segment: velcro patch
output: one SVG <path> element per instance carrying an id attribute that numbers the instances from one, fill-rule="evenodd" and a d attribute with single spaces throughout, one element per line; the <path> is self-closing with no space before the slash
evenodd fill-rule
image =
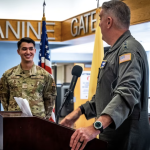
<path id="1" fill-rule="evenodd" d="M 107 60 L 103 60 L 101 64 L 101 67 L 99 68 L 104 68 L 107 62 Z"/>
<path id="2" fill-rule="evenodd" d="M 12 76 L 11 79 L 19 79 L 21 77 L 19 76 Z"/>
<path id="3" fill-rule="evenodd" d="M 44 79 L 44 76 L 37 75 L 39 76 L 31 76 L 31 78 L 36 79 Z"/>
<path id="4" fill-rule="evenodd" d="M 131 59 L 131 53 L 129 53 L 119 56 L 119 64 L 124 62 L 132 60 Z"/>
<path id="5" fill-rule="evenodd" d="M 22 86 L 23 89 L 27 89 L 27 84 L 25 83 L 23 83 Z"/>
<path id="6" fill-rule="evenodd" d="M 52 83 L 52 86 L 55 86 L 55 83 Z"/>
<path id="7" fill-rule="evenodd" d="M 53 80 L 52 86 L 56 86 L 54 81 Z"/>

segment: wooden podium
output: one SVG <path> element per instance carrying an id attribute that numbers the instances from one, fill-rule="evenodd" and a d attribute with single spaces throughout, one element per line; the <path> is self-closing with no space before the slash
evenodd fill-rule
<path id="1" fill-rule="evenodd" d="M 0 112 L 0 150 L 46 150 L 50 149 L 55 150 L 70 150 L 69 144 L 71 135 L 73 134 L 74 130 L 51 122 L 40 118 L 38 117 L 29 117 L 21 112 Z M 97 139 L 93 139 L 95 140 L 90 141 L 85 148 L 85 150 L 106 150 L 107 148 L 107 142 L 102 141 Z"/>

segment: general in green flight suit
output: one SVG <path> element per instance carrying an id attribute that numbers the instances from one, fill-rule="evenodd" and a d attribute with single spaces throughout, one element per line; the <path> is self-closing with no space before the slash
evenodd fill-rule
<path id="1" fill-rule="evenodd" d="M 112 46 L 105 55 L 102 63 L 100 67 L 97 84 L 96 92 L 91 101 L 85 103 L 63 119 L 60 124 L 70 127 L 83 113 L 87 119 L 96 117 L 96 121 L 91 125 L 87 127 L 81 128 L 76 130 L 71 137 L 70 142 L 71 150 L 83 150 L 87 143 L 93 139 L 99 134 L 99 138 L 108 142 L 108 150 L 149 150 L 150 146 L 150 131 L 148 119 L 148 88 L 149 78 L 148 80 L 149 72 L 148 63 L 146 53 L 143 47 L 139 42 L 134 39 L 129 30 L 130 20 L 130 9 L 124 2 L 120 1 L 109 1 L 103 3 L 101 11 L 99 15 L 100 17 L 100 26 L 102 34 L 102 39 L 110 45 Z"/>

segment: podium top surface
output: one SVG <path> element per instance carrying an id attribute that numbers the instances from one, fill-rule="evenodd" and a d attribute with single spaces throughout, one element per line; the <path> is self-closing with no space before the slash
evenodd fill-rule
<path id="1" fill-rule="evenodd" d="M 29 117 L 29 116 L 25 114 L 20 111 L 15 111 L 17 112 L 12 111 L 14 112 L 10 111 L 0 111 L 0 115 L 4 118 L 9 117 Z"/>

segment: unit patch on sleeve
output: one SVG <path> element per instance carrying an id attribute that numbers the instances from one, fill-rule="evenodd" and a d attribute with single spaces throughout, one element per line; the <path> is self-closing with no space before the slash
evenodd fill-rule
<path id="1" fill-rule="evenodd" d="M 55 81 L 53 81 L 52 83 L 52 87 L 53 85 L 55 88 L 56 84 L 55 86 Z"/>
<path id="2" fill-rule="evenodd" d="M 124 62 L 132 60 L 131 59 L 131 53 L 126 53 L 128 54 L 124 54 L 120 56 L 119 57 L 119 64 Z"/>
<path id="3" fill-rule="evenodd" d="M 104 68 L 107 62 L 107 60 L 103 60 L 101 64 L 101 67 L 99 68 Z"/>

